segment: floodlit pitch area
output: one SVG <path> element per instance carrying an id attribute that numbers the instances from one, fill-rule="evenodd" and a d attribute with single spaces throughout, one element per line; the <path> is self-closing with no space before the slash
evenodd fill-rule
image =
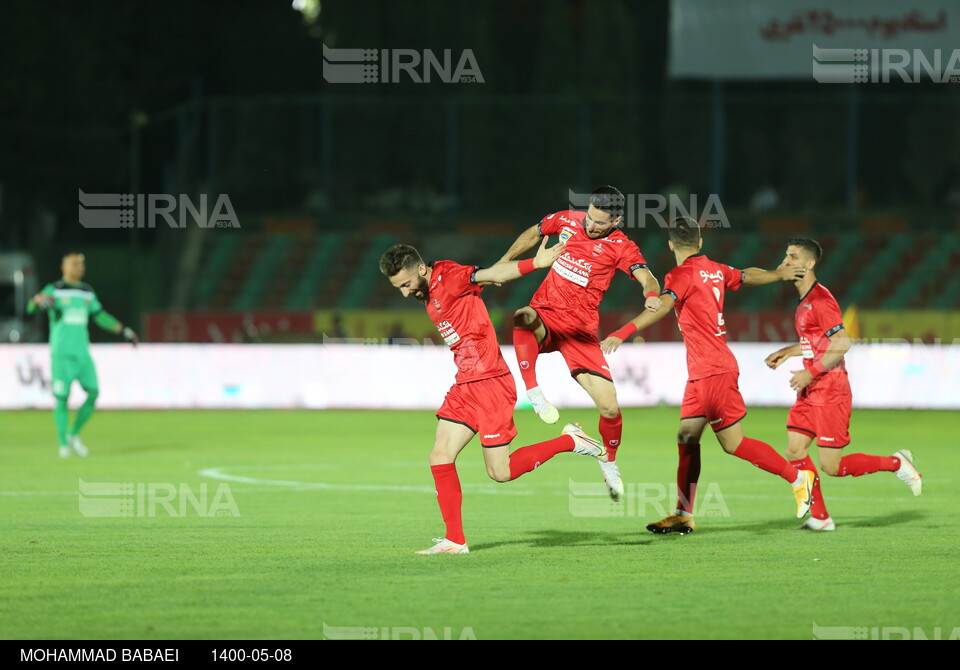
<path id="1" fill-rule="evenodd" d="M 799 530 L 789 485 L 723 453 L 713 437 L 705 433 L 700 495 L 705 512 L 690 536 L 654 536 L 642 528 L 674 505 L 676 408 L 625 410 L 621 465 L 629 499 L 618 508 L 580 484 L 601 484 L 599 468 L 590 458 L 564 453 L 514 483 L 498 484 L 486 478 L 478 441 L 470 444 L 457 463 L 464 490 L 464 522 L 471 555 L 414 556 L 444 532 L 427 463 L 435 425 L 431 412 L 98 412 L 83 435 L 91 457 L 59 460 L 50 412 L 11 412 L 3 417 L 2 519 L 0 589 L 3 638 L 318 638 L 358 634 L 370 636 L 510 638 L 798 638 L 843 634 L 853 627 L 898 627 L 946 636 L 959 624 L 955 553 L 960 541 L 956 445 L 960 416 L 957 412 L 854 410 L 851 430 L 856 450 L 882 455 L 910 447 L 924 476 L 925 493 L 917 499 L 891 472 L 841 480 L 823 477 L 824 494 L 838 529 L 825 534 Z M 518 446 L 552 437 L 571 419 L 596 432 L 594 410 L 569 410 L 557 426 L 545 426 L 528 411 L 518 413 Z M 751 410 L 746 426 L 749 434 L 783 449 L 785 409 Z"/>

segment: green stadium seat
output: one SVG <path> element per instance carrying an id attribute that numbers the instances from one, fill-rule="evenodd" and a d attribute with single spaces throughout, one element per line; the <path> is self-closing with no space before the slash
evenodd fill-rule
<path id="1" fill-rule="evenodd" d="M 326 273 L 329 272 L 334 260 L 338 257 L 344 244 L 345 238 L 343 233 L 336 232 L 324 234 L 318 238 L 304 268 L 303 273 L 286 300 L 285 307 L 289 309 L 305 310 L 314 307 L 314 298 Z"/>
<path id="2" fill-rule="evenodd" d="M 384 251 L 391 246 L 402 241 L 400 233 L 379 233 L 372 238 L 369 245 L 360 257 L 357 263 L 355 272 L 336 305 L 337 309 L 358 309 L 364 307 L 368 296 L 372 294 L 376 282 L 384 281 L 379 269 L 379 260 Z"/>
<path id="3" fill-rule="evenodd" d="M 283 260 L 293 243 L 294 237 L 287 235 L 276 235 L 269 237 L 265 246 L 255 261 L 232 304 L 233 309 L 244 310 L 252 309 L 258 306 L 261 296 L 267 288 L 275 270 Z"/>
<path id="4" fill-rule="evenodd" d="M 240 244 L 241 236 L 237 235 L 222 236 L 218 235 L 215 240 L 214 244 L 207 261 L 203 264 L 193 292 L 193 305 L 202 308 L 207 306 L 209 301 L 216 291 Z"/>

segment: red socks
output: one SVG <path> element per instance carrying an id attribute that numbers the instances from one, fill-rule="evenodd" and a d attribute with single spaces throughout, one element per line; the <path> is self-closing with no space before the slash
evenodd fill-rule
<path id="1" fill-rule="evenodd" d="M 527 390 L 537 387 L 537 382 L 535 368 L 539 350 L 539 346 L 534 331 L 515 327 L 513 331 L 513 342 L 522 378 Z"/>
<path id="2" fill-rule="evenodd" d="M 510 481 L 514 480 L 522 475 L 535 469 L 554 456 L 559 453 L 573 451 L 575 444 L 573 437 L 569 435 L 562 435 L 557 438 L 517 449 L 509 455 Z"/>
<path id="3" fill-rule="evenodd" d="M 841 459 L 836 476 L 859 476 L 872 473 L 879 471 L 897 471 L 900 466 L 900 459 L 894 456 L 877 456 L 857 453 L 845 456 Z"/>
<path id="4" fill-rule="evenodd" d="M 601 415 L 599 421 L 599 431 L 601 439 L 607 450 L 609 463 L 615 461 L 616 456 L 616 452 L 620 444 L 622 433 L 622 413 L 618 412 L 618 416 L 613 419 L 609 419 Z"/>
<path id="5" fill-rule="evenodd" d="M 455 464 L 432 465 L 431 469 L 435 482 L 438 501 L 443 519 L 446 525 L 446 531 L 445 538 L 458 544 L 465 544 L 462 523 L 462 492 Z"/>
<path id="6" fill-rule="evenodd" d="M 811 516 L 819 520 L 827 519 L 829 515 L 822 496 L 819 473 L 811 458 L 807 455 L 803 459 L 791 461 L 789 463 L 798 470 L 809 470 L 815 473 L 816 477 L 813 488 L 812 495 L 812 503 L 810 507 Z"/>
<path id="7" fill-rule="evenodd" d="M 687 444 L 678 442 L 679 460 L 677 474 L 677 481 L 678 497 L 677 510 L 680 510 L 692 516 L 697 484 L 701 469 L 700 450 L 700 443 Z"/>
<path id="8" fill-rule="evenodd" d="M 766 471 L 779 476 L 792 485 L 798 478 L 798 470 L 777 453 L 771 446 L 763 442 L 745 437 L 732 455 L 745 460 Z"/>

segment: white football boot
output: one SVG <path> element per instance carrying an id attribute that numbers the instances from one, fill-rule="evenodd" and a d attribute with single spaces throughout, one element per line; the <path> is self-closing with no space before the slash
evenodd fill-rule
<path id="1" fill-rule="evenodd" d="M 922 492 L 922 477 L 913 464 L 913 455 L 911 451 L 904 449 L 896 452 L 894 456 L 900 459 L 901 465 L 896 472 L 897 477 L 909 486 L 914 496 L 919 496 Z"/>
<path id="2" fill-rule="evenodd" d="M 533 408 L 542 421 L 548 424 L 555 424 L 559 419 L 559 412 L 552 404 L 547 401 L 539 387 L 535 387 L 527 391 L 527 396 Z"/>

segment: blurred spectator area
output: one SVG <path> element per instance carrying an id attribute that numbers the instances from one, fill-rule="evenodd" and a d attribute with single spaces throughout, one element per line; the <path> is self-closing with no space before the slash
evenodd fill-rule
<path id="1" fill-rule="evenodd" d="M 390 245 L 400 242 L 416 245 L 426 261 L 445 259 L 487 267 L 495 263 L 530 222 L 486 221 L 460 222 L 428 232 L 408 221 L 373 221 L 358 225 L 332 226 L 308 218 L 267 220 L 261 230 L 212 230 L 205 238 L 195 281 L 189 291 L 187 311 L 420 309 L 417 302 L 402 297 L 379 272 L 378 259 Z M 813 237 L 823 245 L 824 257 L 817 271 L 819 280 L 832 291 L 842 306 L 854 304 L 863 309 L 959 309 L 960 301 L 960 228 L 912 230 L 907 218 L 865 217 L 852 224 L 845 219 L 835 224 L 798 217 L 752 219 L 740 225 L 734 217 L 730 226 L 705 229 L 704 251 L 713 259 L 738 267 L 775 268 L 781 261 L 790 236 Z M 624 230 L 639 247 L 659 281 L 675 264 L 664 229 L 654 225 Z M 791 284 L 741 291 L 731 302 L 731 310 L 762 311 L 792 309 L 798 295 Z M 515 309 L 526 304 L 545 274 L 538 272 L 483 294 L 489 308 Z M 623 274 L 616 275 L 601 308 L 611 311 L 635 309 L 642 301 L 639 289 Z"/>

